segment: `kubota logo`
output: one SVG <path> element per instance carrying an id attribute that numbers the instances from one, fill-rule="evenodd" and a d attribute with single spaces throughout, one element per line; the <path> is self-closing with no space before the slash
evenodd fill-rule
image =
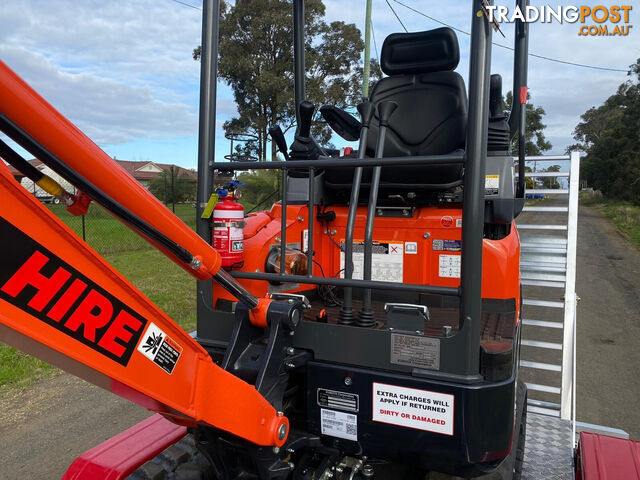
<path id="1" fill-rule="evenodd" d="M 126 366 L 147 322 L 123 303 L 38 244 L 22 232 L 1 218 L 0 229 L 8 241 L 3 247 L 1 262 L 4 268 L 0 271 L 0 299 L 10 303 L 22 310 L 119 363 Z"/>

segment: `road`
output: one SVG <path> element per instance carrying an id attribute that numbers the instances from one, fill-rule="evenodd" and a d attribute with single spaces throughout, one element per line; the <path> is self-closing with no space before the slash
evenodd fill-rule
<path id="1" fill-rule="evenodd" d="M 581 207 L 579 220 L 577 290 L 581 300 L 578 311 L 578 353 L 577 400 L 578 420 L 625 429 L 636 439 L 640 439 L 640 412 L 637 407 L 640 396 L 638 373 L 640 356 L 640 253 L 597 212 L 589 208 Z M 148 416 L 147 411 L 72 376 L 62 374 L 42 381 L 25 390 L 4 392 L 0 396 L 0 479 L 28 478 L 33 480 L 59 478 L 74 459 L 81 453 Z M 524 223 L 532 222 L 532 214 L 526 214 L 520 221 Z"/>

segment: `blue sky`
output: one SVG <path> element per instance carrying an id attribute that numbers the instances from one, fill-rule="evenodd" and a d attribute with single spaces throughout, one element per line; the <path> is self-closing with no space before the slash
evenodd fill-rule
<path id="1" fill-rule="evenodd" d="M 191 51 L 200 41 L 201 11 L 170 0 L 4 0 L 0 5 L 0 58 L 20 75 L 109 154 L 125 160 L 147 160 L 193 167 L 197 161 L 197 129 L 199 64 L 191 59 Z M 547 138 L 555 145 L 551 153 L 562 153 L 566 145 L 572 143 L 571 132 L 585 109 L 602 103 L 627 78 L 625 73 L 587 69 L 530 58 L 529 82 L 533 103 L 546 109 Z M 640 56 L 640 30 L 631 32 L 629 37 L 604 38 L 578 37 L 578 24 L 536 24 L 531 25 L 531 52 L 573 62 L 625 69 Z M 470 25 L 470 0 L 429 1 L 403 0 L 409 6 L 466 31 Z M 220 84 L 218 91 L 217 142 L 216 155 L 220 161 L 229 148 L 221 129 L 222 123 L 233 116 L 235 108 L 229 88 Z M 384 0 L 373 0 L 373 23 L 378 50 L 385 36 L 402 28 Z M 364 32 L 364 2 L 325 1 L 328 20 L 354 21 Z M 441 25 L 391 1 L 397 13 L 409 31 L 427 30 Z M 511 85 L 512 52 L 495 47 L 492 72 L 502 73 L 505 90 Z M 462 55 L 458 71 L 467 79 L 469 38 L 459 34 Z M 504 24 L 505 39 L 496 34 L 493 40 L 506 45 L 513 45 L 513 27 Z M 629 22 L 633 25 L 640 12 L 640 0 L 624 2 L 634 6 Z M 599 1 L 582 3 L 610 5 L 617 2 Z M 198 8 L 202 0 L 184 0 Z M 497 4 L 512 5 L 513 1 L 497 0 Z M 544 4 L 533 0 L 534 5 Z"/>

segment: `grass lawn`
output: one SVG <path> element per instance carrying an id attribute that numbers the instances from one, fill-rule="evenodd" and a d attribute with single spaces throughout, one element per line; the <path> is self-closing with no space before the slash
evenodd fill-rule
<path id="1" fill-rule="evenodd" d="M 638 248 L 640 248 L 640 206 L 622 202 L 612 201 L 586 195 L 581 195 L 581 202 L 586 205 L 593 207 L 602 212 L 605 216 L 611 220 L 618 229 L 629 237 Z"/>
<path id="2" fill-rule="evenodd" d="M 623 232 L 640 248 L 640 206 L 623 203 L 612 202 L 608 202 L 597 206 L 605 215 L 607 217 L 612 220 L 615 225 Z"/>
<path id="3" fill-rule="evenodd" d="M 84 219 L 85 240 L 101 254 L 154 249 L 148 243 L 115 218 L 108 212 L 99 206 L 92 203 L 87 214 Z M 69 227 L 82 237 L 82 217 L 76 217 L 68 213 L 64 205 L 49 205 L 50 210 L 66 223 Z M 195 228 L 195 219 L 196 215 L 195 208 L 190 204 L 176 204 L 176 215 L 194 230 Z"/>
<path id="4" fill-rule="evenodd" d="M 85 221 L 85 225 L 88 243 L 102 254 L 104 258 L 127 278 L 175 321 L 187 331 L 194 331 L 196 323 L 196 281 L 184 271 L 153 248 L 99 207 L 93 205 Z M 25 386 L 43 376 L 59 371 L 44 362 L 0 343 L 0 392 L 6 388 Z M 68 214 L 62 205 L 56 205 L 49 207 L 73 229 L 81 236 L 82 228 L 81 219 Z M 195 228 L 195 209 L 190 205 L 176 205 L 176 214 L 192 228 Z"/>

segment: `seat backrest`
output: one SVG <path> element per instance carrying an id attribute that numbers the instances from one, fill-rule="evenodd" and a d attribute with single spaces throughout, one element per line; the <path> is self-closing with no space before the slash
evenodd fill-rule
<path id="1" fill-rule="evenodd" d="M 369 100 L 376 103 L 386 100 L 393 100 L 399 105 L 391 118 L 385 141 L 384 156 L 428 155 L 445 154 L 460 149 L 464 150 L 467 118 L 467 97 L 464 82 L 461 76 L 453 71 L 459 63 L 459 46 L 455 32 L 447 27 L 424 32 L 391 34 L 385 39 L 381 53 L 381 69 L 388 76 L 378 81 L 372 91 Z M 374 156 L 379 121 L 376 114 L 371 124 L 367 151 L 368 155 Z"/>

